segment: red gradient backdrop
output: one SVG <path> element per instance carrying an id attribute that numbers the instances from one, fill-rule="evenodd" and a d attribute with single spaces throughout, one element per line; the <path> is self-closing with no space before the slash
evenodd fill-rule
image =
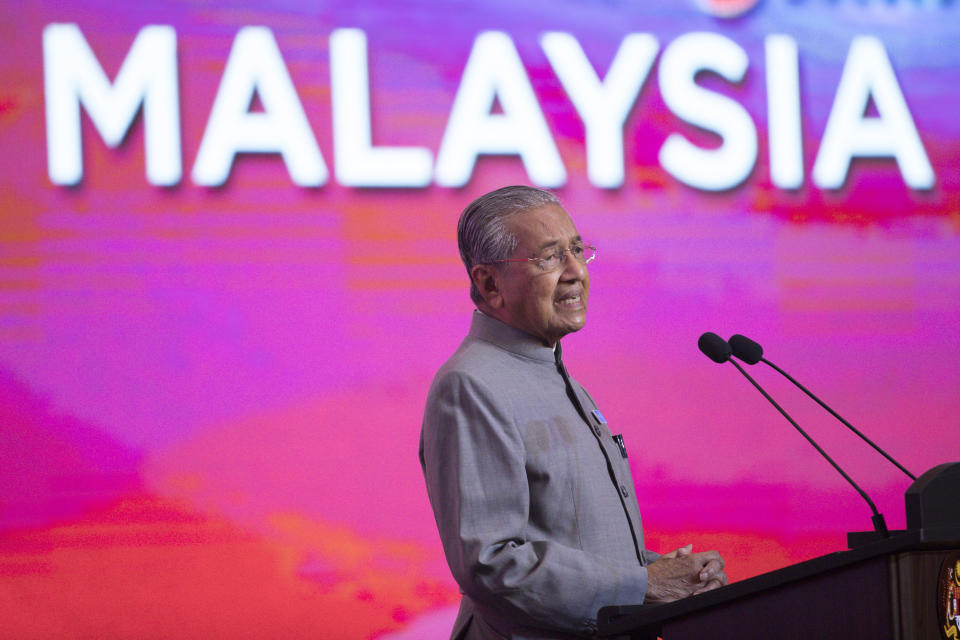
<path id="1" fill-rule="evenodd" d="M 464 204 L 493 187 L 532 181 L 518 155 L 482 155 L 464 187 L 348 188 L 336 176 L 328 41 L 334 29 L 361 28 L 368 42 L 373 143 L 424 147 L 436 158 L 476 34 L 497 29 L 512 39 L 568 178 L 556 190 L 585 237 L 598 247 L 587 328 L 564 341 L 570 366 L 628 442 L 649 546 L 663 551 L 686 543 L 722 551 L 735 580 L 843 548 L 845 531 L 870 528 L 868 507 L 731 368 L 712 365 L 695 348 L 700 332 L 743 333 L 916 472 L 960 457 L 960 123 L 960 9 L 951 2 L 761 2 L 737 17 L 716 17 L 705 2 L 620 3 L 312 3 L 43 2 L 3 7 L 0 70 L 0 635 L 12 637 L 214 637 L 445 638 L 459 596 L 442 557 L 416 456 L 421 410 L 430 378 L 467 330 L 471 308 L 455 242 L 456 220 Z M 661 166 L 658 154 L 668 136 L 678 132 L 705 149 L 729 142 L 669 110 L 654 67 L 623 126 L 625 179 L 619 188 L 599 188 L 588 179 L 585 126 L 539 43 L 546 31 L 570 32 L 602 78 L 627 33 L 653 33 L 661 51 L 684 33 L 719 33 L 743 49 L 750 61 L 742 82 L 699 76 L 698 83 L 739 103 L 756 126 L 757 164 L 743 181 L 718 193 L 687 186 Z M 48 171 L 43 32 L 52 23 L 77 24 L 106 75 L 113 80 L 145 25 L 172 25 L 176 33 L 183 178 L 171 186 L 154 186 L 144 176 L 145 114 L 138 115 L 119 147 L 110 148 L 85 110 L 81 116 L 83 177 L 74 187 L 52 183 Z M 319 187 L 296 187 L 279 153 L 239 153 L 222 187 L 199 186 L 190 176 L 234 38 L 243 26 L 270 28 L 331 177 Z M 933 188 L 910 188 L 893 157 L 855 158 L 842 188 L 822 190 L 810 179 L 852 40 L 862 34 L 882 41 L 935 179 Z M 779 188 L 770 177 L 764 38 L 791 34 L 799 48 L 804 181 L 798 189 Z M 892 527 L 903 526 L 904 477 L 767 370 L 756 375 L 872 495 Z"/>

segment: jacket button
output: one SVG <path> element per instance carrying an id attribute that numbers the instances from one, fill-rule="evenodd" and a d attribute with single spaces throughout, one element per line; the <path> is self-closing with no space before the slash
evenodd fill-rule
<path id="1" fill-rule="evenodd" d="M 621 493 L 624 497 L 628 497 L 629 493 L 628 489 L 622 484 L 621 483 L 620 488 Z"/>

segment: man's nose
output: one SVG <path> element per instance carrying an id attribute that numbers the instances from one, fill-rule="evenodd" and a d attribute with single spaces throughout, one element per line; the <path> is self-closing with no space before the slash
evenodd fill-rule
<path id="1" fill-rule="evenodd" d="M 564 255 L 565 259 L 563 263 L 562 279 L 567 280 L 583 280 L 587 274 L 587 267 L 586 263 L 576 259 L 571 251 L 567 251 Z"/>

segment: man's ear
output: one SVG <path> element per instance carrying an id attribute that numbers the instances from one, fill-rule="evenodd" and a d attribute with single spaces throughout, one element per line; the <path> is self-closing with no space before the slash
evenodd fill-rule
<path id="1" fill-rule="evenodd" d="M 475 285 L 480 292 L 485 302 L 493 309 L 498 309 L 502 307 L 504 303 L 500 289 L 499 278 L 499 271 L 491 265 L 481 264 L 477 264 L 471 270 L 471 277 Z"/>

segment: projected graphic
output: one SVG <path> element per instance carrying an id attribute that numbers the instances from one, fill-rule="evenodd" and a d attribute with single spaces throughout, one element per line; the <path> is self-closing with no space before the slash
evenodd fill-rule
<path id="1" fill-rule="evenodd" d="M 599 256 L 590 265 L 592 291 L 586 328 L 564 339 L 564 360 L 628 442 L 648 546 L 665 551 L 689 542 L 722 552 L 734 580 L 844 548 L 846 532 L 871 528 L 868 507 L 730 367 L 714 365 L 696 350 L 700 333 L 744 334 L 916 473 L 960 457 L 960 134 L 960 8 L 949 2 L 690 2 L 644 3 L 119 3 L 39 2 L 7 12 L 0 64 L 0 216 L 0 634 L 15 637 L 213 637 L 446 638 L 460 597 L 444 561 L 416 456 L 421 414 L 430 378 L 467 332 L 472 306 L 454 235 L 460 210 L 476 196 L 509 183 L 554 189 Z M 892 527 L 904 527 L 903 493 L 910 481 L 769 370 L 752 371 L 871 495 Z"/>

